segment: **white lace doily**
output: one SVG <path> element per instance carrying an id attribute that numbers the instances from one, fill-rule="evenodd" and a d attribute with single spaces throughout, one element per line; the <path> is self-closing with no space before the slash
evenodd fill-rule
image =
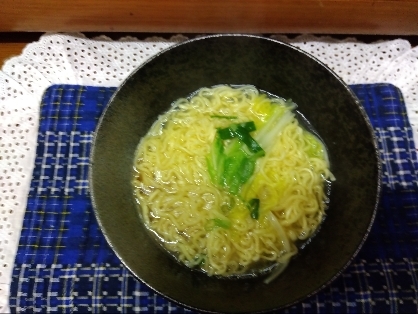
<path id="1" fill-rule="evenodd" d="M 22 54 L 7 61 L 0 72 L 0 312 L 8 312 L 8 300 L 12 269 L 19 239 L 34 162 L 37 136 L 39 106 L 43 91 L 52 84 L 61 83 L 106 86 L 117 86 L 139 65 L 152 55 L 176 43 L 188 39 L 183 36 L 175 36 L 167 40 L 155 37 L 142 41 L 130 37 L 115 41 L 105 37 L 87 39 L 81 34 L 45 34 L 36 42 L 30 44 L 23 50 Z M 370 44 L 361 43 L 352 38 L 341 41 L 329 37 L 301 36 L 291 40 L 284 36 L 277 35 L 273 37 L 296 46 L 315 56 L 332 69 L 348 84 L 385 82 L 394 84 L 402 90 L 407 107 L 409 118 L 413 128 L 416 147 L 418 147 L 418 47 L 412 48 L 408 41 L 402 40 L 383 41 Z"/>

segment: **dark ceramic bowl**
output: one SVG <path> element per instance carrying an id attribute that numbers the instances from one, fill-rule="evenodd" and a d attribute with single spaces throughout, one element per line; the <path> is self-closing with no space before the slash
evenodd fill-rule
<path id="1" fill-rule="evenodd" d="M 309 55 L 284 43 L 260 37 L 241 35 L 220 35 L 196 39 L 174 46 L 162 52 L 142 65 L 123 83 L 112 99 L 98 126 L 91 158 L 90 183 L 93 203 L 98 221 L 109 244 L 127 268 L 140 280 L 165 297 L 187 307 L 203 311 L 216 312 L 261 312 L 286 307 L 315 293 L 328 284 L 344 270 L 360 249 L 370 229 L 376 211 L 380 188 L 380 164 L 372 129 L 357 99 L 346 84 L 324 65 Z M 235 280 L 214 278 L 191 270 L 177 263 L 155 243 L 141 222 L 131 186 L 134 152 L 139 142 L 159 115 L 167 110 L 174 100 L 186 96 L 202 87 L 209 87 L 218 84 L 250 84 L 276 95 L 292 99 L 298 104 L 298 108 L 312 124 L 328 146 L 332 171 L 337 179 L 333 184 L 327 216 L 318 234 L 293 260 L 281 276 L 266 286 L 260 278 Z"/>

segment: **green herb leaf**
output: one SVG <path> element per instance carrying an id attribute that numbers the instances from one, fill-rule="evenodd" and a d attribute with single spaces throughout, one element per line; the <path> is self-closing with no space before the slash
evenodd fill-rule
<path id="1" fill-rule="evenodd" d="M 305 147 L 305 151 L 309 157 L 313 157 L 320 158 L 324 156 L 324 148 L 322 142 L 312 134 L 308 132 L 304 132 L 304 138 L 307 145 Z"/>
<path id="2" fill-rule="evenodd" d="M 246 122 L 237 124 L 232 124 L 228 127 L 219 129 L 217 132 L 222 140 L 226 140 L 236 138 L 240 139 L 248 148 L 250 152 L 255 153 L 259 152 L 263 150 L 256 140 L 251 137 L 250 132 L 257 130 L 253 121 Z"/>
<path id="3" fill-rule="evenodd" d="M 207 222 L 205 227 L 206 231 L 210 231 L 214 229 L 220 227 L 218 228 L 229 229 L 231 226 L 231 222 L 228 220 L 217 218 L 213 218 L 215 219 L 211 219 Z"/>
<path id="4" fill-rule="evenodd" d="M 222 119 L 227 119 L 231 120 L 239 118 L 236 116 L 230 116 L 216 115 L 212 115 L 209 117 L 213 118 Z"/>
<path id="5" fill-rule="evenodd" d="M 252 218 L 258 220 L 259 216 L 259 212 L 260 200 L 255 198 L 253 199 L 251 199 L 248 203 L 248 207 L 250 211 L 250 214 Z"/>
<path id="6" fill-rule="evenodd" d="M 238 195 L 242 186 L 247 182 L 254 172 L 257 159 L 266 154 L 258 143 L 251 137 L 250 132 L 255 131 L 255 125 L 253 121 L 235 124 L 232 124 L 226 128 L 218 129 L 213 143 L 210 155 L 207 158 L 208 169 L 212 182 L 217 185 L 225 188 L 234 195 Z"/>
<path id="7" fill-rule="evenodd" d="M 208 168 L 208 171 L 212 181 L 216 184 L 221 184 L 221 182 L 224 164 L 224 149 L 223 142 L 217 133 L 214 140 L 212 144 L 212 148 L 210 154 L 206 159 Z"/>

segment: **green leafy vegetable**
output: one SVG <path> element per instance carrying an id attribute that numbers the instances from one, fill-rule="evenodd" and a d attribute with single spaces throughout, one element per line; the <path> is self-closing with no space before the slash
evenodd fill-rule
<path id="1" fill-rule="evenodd" d="M 250 214 L 252 218 L 257 220 L 259 217 L 259 210 L 260 200 L 255 198 L 252 198 L 248 203 L 248 207 L 250 211 Z"/>
<path id="2" fill-rule="evenodd" d="M 218 134 L 216 134 L 215 138 L 212 144 L 212 148 L 209 156 L 206 157 L 208 167 L 208 171 L 212 181 L 213 182 L 218 185 L 222 184 L 222 176 L 224 165 L 224 159 L 225 159 L 223 142 Z"/>
<path id="3" fill-rule="evenodd" d="M 242 166 L 247 158 L 246 154 L 240 150 L 226 157 L 224 163 L 223 182 L 223 186 L 228 188 L 231 193 L 236 195 L 238 193 L 239 189 L 242 184 L 242 180 L 240 170 Z"/>
<path id="4" fill-rule="evenodd" d="M 237 119 L 237 116 L 230 116 L 216 115 L 212 115 L 209 117 L 213 118 L 224 119 L 234 120 L 232 119 Z"/>
<path id="5" fill-rule="evenodd" d="M 207 221 L 205 228 L 208 231 L 210 231 L 214 229 L 220 227 L 218 228 L 228 229 L 231 227 L 231 223 L 229 220 L 217 218 L 215 218 Z"/>
<path id="6" fill-rule="evenodd" d="M 305 140 L 307 144 L 305 148 L 305 151 L 308 155 L 310 157 L 322 158 L 324 155 L 324 148 L 322 142 L 312 134 L 308 132 L 304 132 L 304 140 Z"/>
<path id="7" fill-rule="evenodd" d="M 220 129 L 218 129 L 218 133 L 219 133 L 222 139 L 230 139 L 236 137 L 237 137 L 237 132 L 244 133 L 249 133 L 256 130 L 255 124 L 252 120 L 248 122 L 239 123 L 235 124 L 232 124 L 228 127 Z"/>
<path id="8" fill-rule="evenodd" d="M 257 113 L 257 129 L 254 121 L 238 123 L 232 123 L 227 127 L 217 129 L 210 153 L 207 157 L 207 161 L 208 169 L 212 182 L 216 185 L 224 188 L 232 194 L 240 197 L 241 190 L 244 185 L 247 187 L 252 184 L 253 176 L 256 166 L 257 160 L 268 152 L 273 147 L 278 135 L 288 124 L 292 123 L 295 114 L 291 111 L 297 107 L 291 100 L 284 102 L 285 101 L 275 99 L 266 103 L 264 97 L 259 105 L 260 112 Z M 260 199 L 253 198 L 246 203 L 252 218 L 257 220 L 259 216 Z M 207 225 L 207 231 L 217 227 L 228 229 L 230 226 L 230 221 L 221 219 L 211 219 Z M 320 149 L 317 145 L 316 139 L 307 137 L 306 140 L 308 144 L 308 148 L 314 155 L 318 154 Z M 225 210 L 226 214 L 229 212 Z"/>
<path id="9" fill-rule="evenodd" d="M 253 120 L 248 122 L 233 124 L 226 128 L 222 128 L 217 130 L 210 154 L 207 158 L 208 169 L 212 182 L 217 185 L 225 188 L 231 193 L 235 195 L 239 193 L 241 187 L 252 175 L 255 169 L 256 160 L 265 154 L 263 149 L 252 137 L 249 133 L 256 130 Z"/>
<path id="10" fill-rule="evenodd" d="M 266 150 L 273 145 L 278 134 L 290 123 L 291 123 L 295 115 L 292 111 L 285 111 L 283 114 L 283 110 L 275 110 L 273 114 L 262 128 L 256 133 L 254 137 L 261 147 L 262 147 Z"/>

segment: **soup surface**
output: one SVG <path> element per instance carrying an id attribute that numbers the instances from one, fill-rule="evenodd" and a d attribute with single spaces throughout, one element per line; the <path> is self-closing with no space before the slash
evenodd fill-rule
<path id="1" fill-rule="evenodd" d="M 298 250 L 297 243 L 310 238 L 324 219 L 328 199 L 329 183 L 334 179 L 329 167 L 327 152 L 323 143 L 315 133 L 303 126 L 297 116 L 295 103 L 263 92 L 252 86 L 236 86 L 220 85 L 210 88 L 202 88 L 187 98 L 178 99 L 169 111 L 161 115 L 138 145 L 135 158 L 133 184 L 142 219 L 147 227 L 177 260 L 192 268 L 198 268 L 209 275 L 232 276 L 243 274 L 256 274 L 267 267 L 274 268 L 276 275 L 284 269 Z"/>

